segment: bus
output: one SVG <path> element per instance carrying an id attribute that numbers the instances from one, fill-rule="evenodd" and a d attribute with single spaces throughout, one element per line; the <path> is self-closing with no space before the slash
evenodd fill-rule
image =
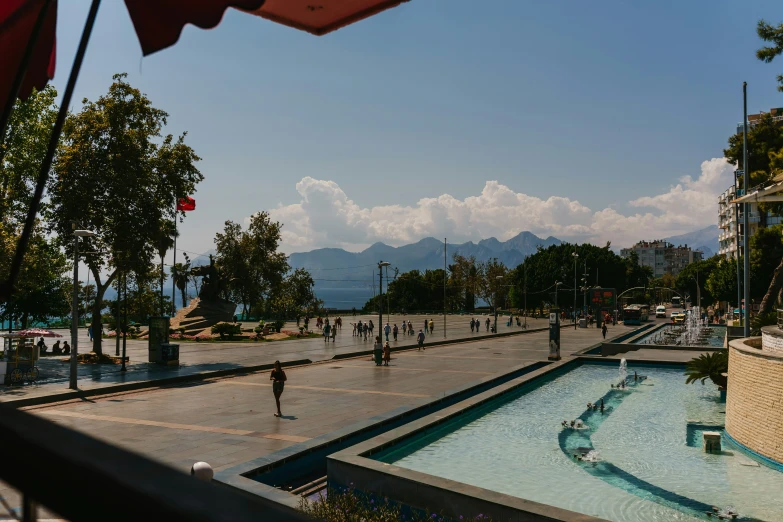
<path id="1" fill-rule="evenodd" d="M 678 296 L 674 296 L 673 298 L 672 296 L 672 307 L 675 308 L 682 308 L 682 298 Z"/>
<path id="2" fill-rule="evenodd" d="M 623 323 L 626 325 L 642 325 L 640 324 L 649 320 L 649 305 L 632 304 L 623 309 Z"/>

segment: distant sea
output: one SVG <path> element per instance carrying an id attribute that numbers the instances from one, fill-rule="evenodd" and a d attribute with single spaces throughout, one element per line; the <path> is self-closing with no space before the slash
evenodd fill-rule
<path id="1" fill-rule="evenodd" d="M 348 288 L 315 288 L 316 297 L 324 301 L 324 306 L 328 308 L 346 309 L 350 309 L 354 307 L 359 308 L 363 307 L 370 298 L 374 297 L 370 289 L 364 288 L 346 287 Z"/>

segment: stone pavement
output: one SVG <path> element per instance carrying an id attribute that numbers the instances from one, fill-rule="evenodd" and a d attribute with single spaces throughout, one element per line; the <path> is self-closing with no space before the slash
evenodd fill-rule
<path id="1" fill-rule="evenodd" d="M 119 365 L 78 365 L 78 385 L 80 390 L 93 390 L 124 383 L 142 383 L 166 378 L 202 374 L 218 370 L 238 369 L 273 363 L 276 359 L 282 362 L 307 360 L 314 361 L 330 360 L 336 355 L 372 350 L 372 340 L 352 336 L 351 322 L 372 319 L 377 323 L 377 316 L 343 317 L 344 324 L 335 341 L 326 343 L 322 338 L 294 339 L 270 342 L 180 342 L 180 367 L 167 367 L 147 362 L 147 340 L 127 340 L 126 353 L 130 360 L 125 373 L 121 372 Z M 41 378 L 38 384 L 0 388 L 0 402 L 67 393 L 69 365 L 62 356 L 42 358 L 39 362 Z M 493 337 L 483 328 L 479 333 L 471 333 L 469 326 L 470 316 L 449 315 L 446 324 L 446 336 L 443 335 L 443 316 L 426 316 L 435 320 L 435 332 L 427 337 L 427 342 L 473 337 L 478 338 Z M 393 315 L 388 319 L 391 324 L 401 324 L 402 319 L 413 320 L 416 332 L 423 326 L 425 316 L 416 315 L 405 316 Z M 397 342 L 389 341 L 393 348 L 416 345 L 415 336 L 400 336 Z M 79 353 L 91 350 L 86 329 L 79 329 Z M 499 334 L 524 330 L 515 325 L 509 328 L 499 317 L 498 324 Z M 528 318 L 528 329 L 545 328 L 548 320 Z M 114 339 L 103 339 L 104 353 L 114 355 L 116 343 Z M 296 323 L 286 323 L 286 329 L 296 330 Z M 69 331 L 57 330 L 66 339 Z M 475 315 L 483 322 L 488 316 Z M 53 340 L 46 340 L 50 347 Z M 379 331 L 376 324 L 375 335 Z"/>
<path id="2" fill-rule="evenodd" d="M 474 384 L 506 373 L 513 368 L 546 360 L 548 353 L 548 331 L 435 346 L 423 351 L 413 349 L 394 353 L 389 367 L 377 367 L 365 356 L 304 365 L 286 369 L 288 379 L 282 399 L 283 419 L 272 416 L 275 408 L 268 371 L 98 396 L 23 408 L 32 413 L 187 472 L 195 461 L 206 461 L 219 471 L 357 423 L 389 411 L 428 403 L 461 385 Z M 562 353 L 564 358 L 601 341 L 601 330 L 564 328 L 561 333 Z M 0 483 L 0 494 L 18 507 L 19 498 L 13 490 Z M 608 338 L 620 336 L 633 328 L 618 325 L 610 328 Z M 643 350 L 655 358 L 666 358 L 670 353 L 660 350 Z M 631 358 L 641 354 L 641 350 L 627 354 Z M 308 342 L 323 343 L 319 338 Z"/>

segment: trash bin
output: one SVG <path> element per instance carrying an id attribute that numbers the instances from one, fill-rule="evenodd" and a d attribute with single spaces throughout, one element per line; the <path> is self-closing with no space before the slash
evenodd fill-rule
<path id="1" fill-rule="evenodd" d="M 179 365 L 179 344 L 165 343 L 160 344 L 161 354 L 159 363 L 166 365 Z"/>
<path id="2" fill-rule="evenodd" d="M 585 318 L 581 318 L 579 321 L 579 327 L 582 328 L 587 328 L 587 319 Z"/>
<path id="3" fill-rule="evenodd" d="M 383 355 L 383 349 L 381 348 L 375 348 L 373 351 L 374 360 L 375 362 L 378 366 L 382 365 Z"/>

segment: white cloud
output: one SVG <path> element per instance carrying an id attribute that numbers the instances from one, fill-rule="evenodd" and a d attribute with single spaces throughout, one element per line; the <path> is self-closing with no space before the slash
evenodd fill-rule
<path id="1" fill-rule="evenodd" d="M 448 237 L 449 241 L 460 242 L 495 237 L 503 241 L 526 229 L 538 235 L 604 244 L 609 239 L 615 246 L 628 245 L 646 237 L 645 233 L 653 229 L 659 238 L 690 231 L 715 223 L 717 216 L 717 197 L 732 181 L 732 166 L 720 157 L 702 163 L 699 178 L 686 176 L 664 193 L 650 197 L 641 197 L 628 203 L 633 208 L 650 209 L 643 213 L 625 215 L 612 208 L 594 211 L 575 200 L 562 197 L 539 198 L 516 192 L 496 181 L 487 181 L 481 194 L 460 200 L 448 194 L 421 199 L 413 206 L 389 205 L 366 208 L 356 204 L 336 182 L 304 177 L 296 186 L 301 201 L 271 210 L 272 218 L 283 223 L 283 249 L 288 252 L 323 247 L 338 247 L 356 250 L 378 241 L 393 245 L 410 243 L 425 237 Z"/>

